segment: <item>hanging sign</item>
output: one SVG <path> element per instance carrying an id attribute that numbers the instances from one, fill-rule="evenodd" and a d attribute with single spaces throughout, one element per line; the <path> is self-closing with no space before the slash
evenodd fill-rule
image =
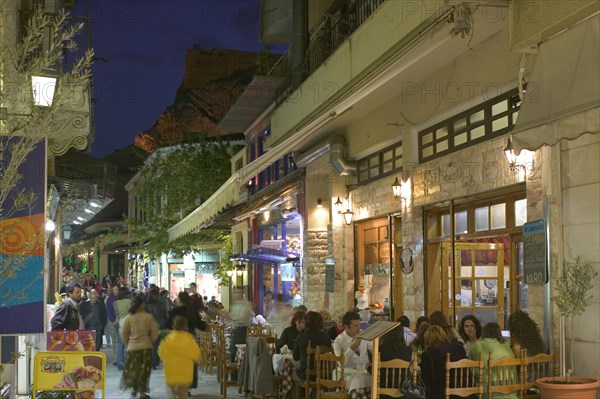
<path id="1" fill-rule="evenodd" d="M 544 219 L 536 221 L 525 223 L 523 227 L 523 252 L 524 250 L 523 266 L 525 283 L 529 285 L 542 285 L 548 282 L 547 236 L 546 231 L 546 224 Z"/>
<path id="2" fill-rule="evenodd" d="M 328 255 L 325 259 L 325 291 L 331 293 L 335 293 L 335 259 L 332 255 Z"/>

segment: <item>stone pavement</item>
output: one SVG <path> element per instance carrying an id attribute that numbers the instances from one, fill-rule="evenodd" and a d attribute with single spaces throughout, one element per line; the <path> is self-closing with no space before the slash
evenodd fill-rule
<path id="1" fill-rule="evenodd" d="M 119 387 L 121 375 L 122 372 L 117 369 L 117 367 L 112 365 L 114 361 L 111 347 L 101 349 L 107 356 L 106 387 L 105 399 L 132 399 L 131 391 L 122 391 Z M 222 398 L 219 392 L 220 388 L 217 382 L 216 373 L 211 375 L 200 372 L 198 374 L 198 388 L 190 390 L 192 395 L 190 399 L 213 399 Z M 152 372 L 150 379 L 150 390 L 149 394 L 152 399 L 168 399 L 162 367 Z M 245 397 L 239 393 L 235 387 L 229 387 L 227 397 L 234 399 L 239 399 Z"/>

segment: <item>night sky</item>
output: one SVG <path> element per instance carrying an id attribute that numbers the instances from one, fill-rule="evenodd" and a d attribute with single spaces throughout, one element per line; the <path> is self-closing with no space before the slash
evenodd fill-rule
<path id="1" fill-rule="evenodd" d="M 264 45 L 259 42 L 259 0 L 140 0 L 134 1 L 112 0 L 78 0 L 75 13 L 90 15 L 92 44 L 97 58 L 93 69 L 95 108 L 96 136 L 90 156 L 102 157 L 133 143 L 136 134 L 151 127 L 166 107 L 173 103 L 175 93 L 183 77 L 185 60 L 185 50 L 196 44 L 207 50 L 214 48 L 260 51 Z M 272 52 L 281 52 L 282 46 L 277 46 Z"/>

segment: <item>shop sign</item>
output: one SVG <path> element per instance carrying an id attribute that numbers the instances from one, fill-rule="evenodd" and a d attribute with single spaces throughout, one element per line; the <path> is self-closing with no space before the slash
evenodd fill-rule
<path id="1" fill-rule="evenodd" d="M 327 256 L 325 259 L 325 284 L 326 292 L 333 293 L 335 292 L 335 260 L 333 256 Z"/>
<path id="2" fill-rule="evenodd" d="M 60 395 L 70 397 L 74 399 L 92 399 L 100 397 L 104 397 L 106 361 L 104 353 L 100 352 L 63 352 L 50 351 L 36 353 L 34 361 L 33 399 L 53 398 Z"/>
<path id="3" fill-rule="evenodd" d="M 525 223 L 523 227 L 523 245 L 524 257 L 523 262 L 524 278 L 527 285 L 542 285 L 548 283 L 547 246 L 546 224 L 544 219 L 536 221 Z"/>

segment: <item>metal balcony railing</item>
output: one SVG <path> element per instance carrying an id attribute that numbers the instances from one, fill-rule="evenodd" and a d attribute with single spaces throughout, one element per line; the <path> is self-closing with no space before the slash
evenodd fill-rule
<path id="1" fill-rule="evenodd" d="M 277 106 L 283 103 L 291 93 L 295 91 L 305 80 L 309 76 L 331 56 L 356 30 L 360 25 L 366 21 L 369 17 L 385 0 L 356 0 L 344 12 L 334 16 L 325 16 L 325 20 L 321 27 L 312 37 L 305 57 L 302 63 L 292 71 L 291 75 L 283 81 L 277 90 L 276 97 L 276 102 Z"/>

